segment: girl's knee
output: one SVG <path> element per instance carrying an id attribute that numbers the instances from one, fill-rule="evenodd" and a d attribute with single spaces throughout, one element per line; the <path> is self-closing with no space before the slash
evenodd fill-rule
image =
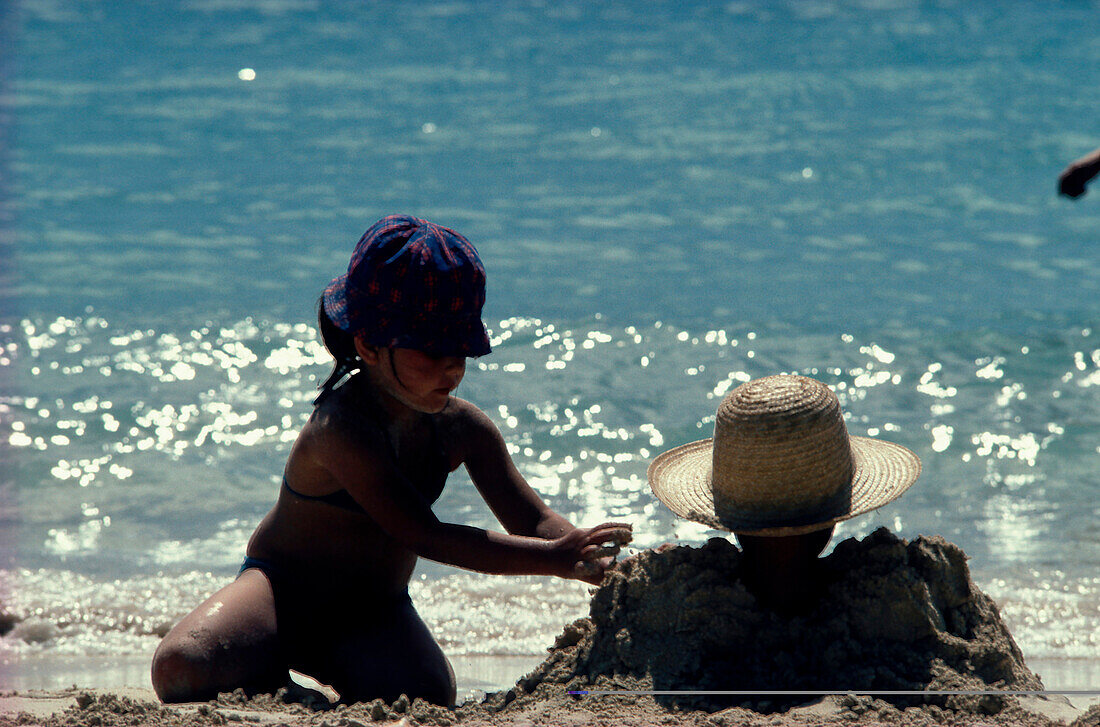
<path id="1" fill-rule="evenodd" d="M 166 640 L 158 648 L 154 655 L 151 667 L 151 677 L 154 690 L 160 700 L 167 703 L 198 701 L 206 696 L 202 687 L 210 672 L 209 660 L 196 650 L 178 642 L 170 642 Z"/>
<path id="2" fill-rule="evenodd" d="M 162 702 L 204 702 L 217 697 L 219 693 L 242 689 L 248 694 L 271 693 L 287 683 L 287 664 L 275 648 L 205 648 L 196 641 L 163 643 L 153 656 L 152 672 L 153 690 Z"/>
<path id="3" fill-rule="evenodd" d="M 154 656 L 151 669 L 152 682 L 158 697 L 165 702 L 197 701 L 215 698 L 220 691 L 231 691 L 239 687 L 252 691 L 268 691 L 283 685 L 286 679 L 286 662 L 279 644 L 271 586 L 260 572 L 249 571 L 236 581 L 217 592 L 177 624 L 162 641 Z"/>
<path id="4" fill-rule="evenodd" d="M 288 672 L 285 662 L 276 645 L 269 641 L 258 643 L 213 643 L 190 635 L 180 638 L 170 634 L 155 652 L 151 667 L 152 684 L 157 695 L 164 703 L 213 700 L 219 693 L 242 688 L 249 693 L 272 692 L 285 684 Z"/>

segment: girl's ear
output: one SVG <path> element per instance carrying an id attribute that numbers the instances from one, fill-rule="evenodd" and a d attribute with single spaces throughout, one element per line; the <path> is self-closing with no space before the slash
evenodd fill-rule
<path id="1" fill-rule="evenodd" d="M 374 345 L 365 343 L 362 338 L 356 336 L 354 340 L 355 348 L 361 360 L 368 365 L 374 365 L 378 363 L 380 359 L 381 348 Z"/>

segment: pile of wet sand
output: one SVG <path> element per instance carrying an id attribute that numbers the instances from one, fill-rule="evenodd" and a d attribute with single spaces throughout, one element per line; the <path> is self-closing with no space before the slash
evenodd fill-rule
<path id="1" fill-rule="evenodd" d="M 426 725 L 571 724 L 789 725 L 841 723 L 1055 725 L 1010 696 L 966 695 L 802 698 L 626 695 L 574 696 L 571 691 L 756 690 L 925 691 L 1042 690 L 1041 680 L 1027 668 L 994 603 L 972 583 L 962 550 L 938 537 L 903 541 L 882 528 L 864 539 L 842 541 L 822 563 L 826 577 L 821 597 L 801 615 L 787 618 L 760 606 L 739 580 L 740 552 L 728 541 L 714 538 L 701 548 L 671 547 L 642 553 L 619 564 L 593 595 L 589 617 L 566 626 L 543 663 L 508 690 L 452 709 L 404 699 L 316 711 L 269 696 L 247 699 L 239 692 L 185 715 L 153 704 L 139 717 L 133 704 L 118 709 L 96 700 L 49 724 L 95 725 L 130 724 L 218 724 L 241 720 L 240 712 L 270 714 L 276 722 L 344 727 L 402 720 Z M 1100 709 L 1095 708 L 1076 720 L 1076 727 L 1100 725 Z"/>
<path id="2" fill-rule="evenodd" d="M 937 536 L 906 542 L 882 528 L 861 541 L 846 539 L 822 562 L 826 584 L 819 600 L 802 615 L 786 618 L 760 606 L 739 579 L 741 555 L 728 540 L 714 538 L 701 548 L 676 547 L 645 553 L 623 562 L 592 597 L 590 616 L 568 626 L 544 662 L 515 686 L 512 710 L 531 701 L 554 699 L 569 691 L 775 690 L 798 691 L 1030 691 L 1044 689 L 1040 679 L 1025 666 L 1022 655 L 991 601 L 971 580 L 963 551 Z M 921 696 L 892 695 L 874 699 L 839 698 L 840 712 L 894 714 L 911 708 L 932 716 L 948 711 L 961 719 L 987 717 L 1016 706 L 1011 698 L 981 695 Z M 810 698 L 681 696 L 658 696 L 655 701 L 667 709 L 715 712 L 737 705 L 763 715 L 782 713 Z"/>
<path id="3" fill-rule="evenodd" d="M 918 538 L 909 544 L 882 528 L 861 541 L 846 539 L 822 562 L 826 585 L 818 601 L 801 616 L 785 618 L 761 606 L 739 580 L 740 553 L 728 540 L 715 538 L 699 549 L 675 547 L 629 559 L 609 576 L 591 600 L 591 617 L 573 623 L 559 639 L 549 658 L 521 683 L 526 692 L 537 692 L 539 685 L 563 685 L 569 690 L 615 689 L 680 690 L 830 690 L 834 691 L 993 690 L 1042 690 L 1042 683 L 1026 666 L 993 601 L 979 591 L 970 578 L 964 552 L 940 538 Z M 987 714 L 1000 699 L 975 697 L 941 698 L 941 706 Z M 889 697 L 888 701 L 903 706 L 927 703 L 926 698 Z M 676 703 L 707 707 L 706 699 L 681 698 Z"/>

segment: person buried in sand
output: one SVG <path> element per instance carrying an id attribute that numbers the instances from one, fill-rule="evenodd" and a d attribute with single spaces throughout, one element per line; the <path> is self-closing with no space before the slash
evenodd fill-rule
<path id="1" fill-rule="evenodd" d="M 480 317 L 484 299 L 484 268 L 472 244 L 452 230 L 410 216 L 391 216 L 370 227 L 357 244 L 347 272 L 329 284 L 317 306 L 321 337 L 336 363 L 290 453 L 277 502 L 252 534 L 239 576 L 180 621 L 160 643 L 151 665 L 155 693 L 166 702 L 207 700 L 224 691 L 271 692 L 286 684 L 290 668 L 334 687 L 346 702 L 407 695 L 450 706 L 455 700 L 455 681 L 450 665 L 412 605 L 407 587 L 418 557 L 486 573 L 555 575 L 597 584 L 632 531 L 628 524 L 610 523 L 579 530 L 544 503 L 514 466 L 499 430 L 479 408 L 451 395 L 464 377 L 466 358 L 490 353 L 489 339 Z M 507 534 L 439 521 L 430 508 L 457 466 L 462 465 Z"/>
<path id="2" fill-rule="evenodd" d="M 917 479 L 922 468 L 918 457 L 905 447 L 877 439 L 848 435 L 837 396 L 824 383 L 803 376 L 779 375 L 748 381 L 730 392 L 718 407 L 713 438 L 683 445 L 658 455 L 647 470 L 653 494 L 679 516 L 734 533 L 742 550 L 741 580 L 762 604 L 780 613 L 792 614 L 811 607 L 822 583 L 817 559 L 830 540 L 835 524 L 885 505 L 903 494 Z"/>

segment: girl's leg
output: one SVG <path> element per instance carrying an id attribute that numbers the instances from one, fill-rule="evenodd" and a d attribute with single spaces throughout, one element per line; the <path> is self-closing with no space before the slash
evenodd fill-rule
<path id="1" fill-rule="evenodd" d="M 312 676 L 336 688 L 344 702 L 367 701 L 380 697 L 391 702 L 404 693 L 411 699 L 419 697 L 435 704 L 451 706 L 455 703 L 456 690 L 454 673 L 443 652 L 409 600 L 405 599 L 392 609 L 388 609 L 373 623 L 357 628 L 348 624 L 348 630 L 340 637 L 325 640 L 332 644 L 313 660 L 318 666 Z"/>
<path id="2" fill-rule="evenodd" d="M 287 662 L 278 641 L 275 602 L 270 582 L 263 572 L 253 568 L 245 571 L 232 583 L 217 592 L 179 622 L 162 641 L 153 657 L 152 682 L 158 697 L 165 702 L 204 701 L 215 698 L 218 693 L 243 688 L 250 693 L 273 692 L 286 684 L 288 676 Z"/>

